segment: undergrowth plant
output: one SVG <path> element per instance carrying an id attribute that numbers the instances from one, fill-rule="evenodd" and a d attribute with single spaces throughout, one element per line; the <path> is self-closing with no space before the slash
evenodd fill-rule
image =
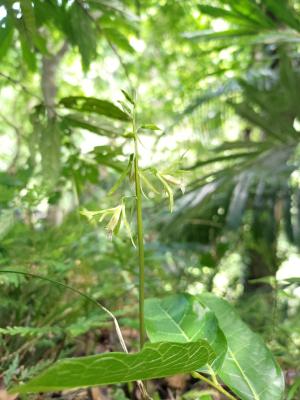
<path id="1" fill-rule="evenodd" d="M 144 125 L 139 123 L 136 111 L 136 96 L 123 92 L 125 99 L 120 108 L 107 101 L 92 98 L 74 97 L 63 99 L 62 103 L 65 108 L 85 113 L 92 112 L 121 121 L 129 126 L 122 136 L 132 143 L 132 152 L 125 167 L 116 183 L 108 193 L 113 194 L 126 182 L 133 186 L 134 207 L 136 218 L 136 234 L 132 233 L 131 225 L 127 217 L 129 200 L 128 195 L 120 196 L 119 204 L 113 204 L 110 208 L 93 211 L 84 209 L 81 213 L 92 221 L 106 221 L 106 231 L 110 238 L 124 228 L 133 244 L 137 248 L 139 271 L 139 327 L 140 351 L 136 353 L 128 353 L 122 334 L 115 318 L 111 313 L 100 305 L 114 319 L 116 330 L 124 352 L 114 352 L 76 358 L 61 359 L 31 380 L 12 389 L 13 393 L 30 393 L 54 391 L 89 386 L 114 384 L 137 381 L 143 399 L 150 398 L 142 381 L 165 377 L 181 373 L 191 373 L 193 377 L 203 381 L 221 393 L 226 399 L 259 400 L 282 400 L 284 389 L 283 374 L 276 361 L 259 336 L 250 330 L 226 301 L 210 293 L 204 293 L 194 296 L 187 294 L 174 294 L 163 299 L 153 298 L 145 300 L 145 265 L 142 198 L 149 193 L 153 194 L 163 192 L 167 195 L 171 212 L 173 208 L 173 189 L 178 186 L 182 189 L 181 171 L 171 167 L 161 171 L 154 167 L 142 168 L 139 163 L 141 134 L 144 130 L 157 131 L 158 127 L 153 124 Z"/>

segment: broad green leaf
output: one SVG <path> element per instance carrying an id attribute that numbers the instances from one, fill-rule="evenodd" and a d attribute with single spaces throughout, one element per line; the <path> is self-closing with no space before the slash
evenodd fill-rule
<path id="1" fill-rule="evenodd" d="M 112 146 L 95 146 L 91 153 L 93 157 L 97 163 L 102 164 L 114 169 L 119 172 L 122 173 L 126 167 L 125 163 L 120 161 L 116 158 L 118 155 L 122 154 L 120 147 L 115 147 L 111 145 Z"/>
<path id="2" fill-rule="evenodd" d="M 117 132 L 112 129 L 108 129 L 101 126 L 96 125 L 88 120 L 87 121 L 78 115 L 74 114 L 70 114 L 63 117 L 62 118 L 63 123 L 70 127 L 81 128 L 97 134 L 103 136 L 114 137 L 118 136 L 118 132 Z"/>
<path id="3" fill-rule="evenodd" d="M 124 35 L 119 31 L 114 28 L 104 28 L 103 31 L 104 35 L 106 36 L 108 40 L 118 48 L 123 50 L 129 53 L 134 53 L 135 51 L 133 47 L 131 46 L 129 41 L 125 35 Z"/>
<path id="4" fill-rule="evenodd" d="M 207 293 L 199 296 L 200 301 L 212 310 L 215 314 L 224 333 L 228 343 L 228 351 L 226 357 L 219 375 L 226 385 L 242 400 L 281 400 L 284 392 L 284 381 L 283 374 L 272 354 L 265 345 L 261 337 L 253 332 L 238 316 L 231 305 L 224 300 L 216 297 L 212 294 Z"/>
<path id="5" fill-rule="evenodd" d="M 67 13 L 67 9 L 61 4 L 61 5 L 57 2 L 48 2 L 34 1 L 34 12 L 35 18 L 37 22 L 37 27 L 39 30 L 39 27 L 46 23 L 53 23 L 61 30 L 65 31 L 66 34 L 69 27 L 65 26 L 66 21 L 70 22 L 70 18 Z"/>
<path id="6" fill-rule="evenodd" d="M 84 71 L 87 71 L 91 62 L 96 56 L 97 44 L 97 33 L 95 25 L 89 16 L 83 5 L 78 2 L 74 2 L 70 8 L 69 12 L 70 18 L 70 24 L 71 30 L 70 35 L 70 39 L 73 44 L 77 45 L 82 59 L 82 66 Z"/>
<path id="7" fill-rule="evenodd" d="M 13 38 L 13 24 L 12 24 L 10 19 L 6 17 L 5 21 L 5 25 L 1 27 L 0 28 L 0 60 L 2 60 L 5 56 L 11 45 Z"/>
<path id="8" fill-rule="evenodd" d="M 227 349 L 227 344 L 224 336 L 218 325 L 218 322 L 214 314 L 207 308 L 202 306 L 198 299 L 188 294 L 171 295 L 163 299 L 157 299 L 155 298 L 146 300 L 145 305 L 145 318 L 146 328 L 148 336 L 152 342 L 157 342 L 168 341 L 184 343 L 190 342 L 201 339 L 207 340 L 216 354 L 216 358 L 212 364 L 213 369 L 217 370 L 221 367 L 225 357 Z"/>
<path id="9" fill-rule="evenodd" d="M 22 12 L 22 16 L 23 16 L 26 29 L 33 37 L 36 32 L 36 25 L 33 7 L 31 0 L 21 0 L 20 3 Z"/>
<path id="10" fill-rule="evenodd" d="M 212 362 L 214 358 L 214 353 L 206 341 L 199 341 L 188 343 L 164 343 L 146 344 L 141 352 L 132 354 L 116 352 L 78 358 L 62 359 L 45 371 L 25 384 L 12 389 L 12 393 L 33 393 L 62 390 L 72 388 L 85 387 L 97 385 L 104 385 L 141 380 L 159 378 L 174 375 L 180 373 L 186 373 L 191 372 L 199 368 L 208 362 Z"/>
<path id="11" fill-rule="evenodd" d="M 28 43 L 28 41 L 26 38 L 26 34 L 23 25 L 19 22 L 17 25 L 19 31 L 19 35 L 23 59 L 26 64 L 31 71 L 35 71 L 36 69 L 36 57 L 34 52 L 31 48 Z"/>
<path id="12" fill-rule="evenodd" d="M 66 108 L 76 110 L 82 112 L 89 112 L 94 113 L 105 116 L 110 118 L 119 120 L 124 121 L 129 121 L 130 119 L 128 115 L 119 108 L 110 102 L 105 100 L 101 100 L 96 98 L 91 97 L 77 96 L 69 96 L 71 97 L 66 97 L 60 100 L 60 104 Z"/>
<path id="13" fill-rule="evenodd" d="M 43 54 L 47 54 L 47 50 L 46 46 L 45 41 L 40 35 L 37 29 L 36 24 L 33 5 L 31 0 L 21 0 L 20 2 L 22 13 L 25 31 L 26 33 L 27 39 L 30 43 L 33 47 L 33 45 L 37 47 Z"/>

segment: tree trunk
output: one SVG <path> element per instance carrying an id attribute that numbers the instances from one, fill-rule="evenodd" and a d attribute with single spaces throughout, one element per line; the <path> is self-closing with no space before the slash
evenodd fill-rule
<path id="1" fill-rule="evenodd" d="M 42 164 L 46 183 L 49 187 L 49 191 L 55 189 L 55 184 L 59 176 L 60 166 L 60 133 L 56 121 L 56 115 L 55 106 L 57 90 L 56 79 L 56 72 L 59 64 L 68 49 L 68 45 L 66 41 L 55 55 L 47 56 L 43 56 L 42 60 L 41 83 L 41 90 L 43 95 L 44 103 L 46 110 L 46 126 L 40 134 L 40 150 L 42 157 Z M 58 206 L 54 204 L 49 206 L 47 214 L 47 220 L 52 225 L 59 225 L 62 219 L 62 213 Z"/>

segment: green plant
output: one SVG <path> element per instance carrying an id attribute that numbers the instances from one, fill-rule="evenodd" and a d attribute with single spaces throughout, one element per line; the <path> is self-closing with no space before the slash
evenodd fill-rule
<path id="1" fill-rule="evenodd" d="M 169 297 L 162 300 L 156 299 L 147 299 L 145 309 L 144 294 L 145 271 L 142 196 L 146 189 L 157 192 L 156 185 L 160 184 L 168 197 L 171 211 L 173 206 L 173 193 L 170 185 L 180 185 L 180 181 L 176 177 L 178 171 L 161 172 L 153 168 L 142 169 L 139 164 L 139 134 L 145 129 L 153 131 L 160 129 L 154 125 L 139 125 L 136 116 L 136 97 L 123 92 L 127 102 L 121 102 L 122 110 L 108 102 L 95 99 L 83 98 L 73 99 L 67 105 L 71 108 L 75 106 L 81 112 L 91 111 L 132 123 L 123 136 L 133 141 L 134 152 L 129 157 L 128 164 L 121 173 L 120 177 L 110 192 L 114 192 L 126 179 L 133 180 L 135 188 L 135 205 L 137 232 L 137 246 L 139 265 L 139 311 L 140 351 L 134 354 L 120 353 L 116 352 L 78 358 L 62 359 L 28 382 L 13 388 L 12 392 L 23 393 L 59 390 L 83 386 L 104 385 L 115 383 L 137 381 L 141 390 L 143 399 L 148 397 L 142 382 L 144 380 L 168 376 L 187 371 L 209 384 L 229 399 L 235 399 L 235 395 L 244 400 L 281 400 L 284 389 L 282 372 L 273 357 L 260 338 L 249 329 L 239 318 L 228 303 L 211 294 L 205 293 L 195 297 L 183 294 Z M 134 244 L 129 222 L 126 216 L 126 203 L 129 196 L 123 196 L 119 205 L 102 210 L 92 211 L 84 210 L 83 214 L 91 220 L 100 217 L 100 223 L 109 216 L 109 221 L 106 227 L 109 237 L 117 234 L 123 225 Z M 219 382 L 218 377 L 229 387 L 234 396 Z M 146 330 L 150 342 L 145 344 Z"/>

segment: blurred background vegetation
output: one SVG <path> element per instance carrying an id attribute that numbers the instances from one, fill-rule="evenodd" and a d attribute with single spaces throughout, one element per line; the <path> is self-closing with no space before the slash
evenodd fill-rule
<path id="1" fill-rule="evenodd" d="M 163 169 L 175 165 L 184 171 L 185 194 L 176 193 L 175 209 L 170 215 L 167 200 L 151 192 L 144 200 L 146 241 L 146 293 L 150 296 L 182 291 L 197 293 L 206 290 L 215 292 L 234 303 L 243 319 L 256 331 L 261 333 L 285 371 L 289 399 L 296 399 L 300 381 L 298 368 L 300 355 L 300 257 L 299 253 L 300 239 L 300 2 L 296 0 L 142 0 L 0 0 L 0 269 L 24 271 L 44 276 L 67 284 L 98 300 L 118 316 L 131 349 L 135 347 L 137 320 L 137 267 L 135 250 L 125 235 L 108 240 L 102 225 L 89 223 L 78 212 L 85 208 L 96 210 L 117 205 L 119 193 L 108 196 L 108 192 L 126 166 L 131 149 L 123 135 L 124 123 L 98 114 L 93 105 L 85 107 L 72 101 L 72 96 L 87 96 L 117 102 L 123 99 L 121 89 L 138 91 L 138 121 L 156 123 L 162 131 L 146 131 L 141 138 L 142 164 Z M 90 354 L 118 346 L 110 321 L 82 297 L 42 280 L 9 273 L 0 273 L 0 383 L 4 387 L 30 376 L 60 356 Z M 126 399 L 125 394 L 117 389 L 109 398 Z M 133 188 L 122 186 L 120 190 L 130 197 Z"/>

